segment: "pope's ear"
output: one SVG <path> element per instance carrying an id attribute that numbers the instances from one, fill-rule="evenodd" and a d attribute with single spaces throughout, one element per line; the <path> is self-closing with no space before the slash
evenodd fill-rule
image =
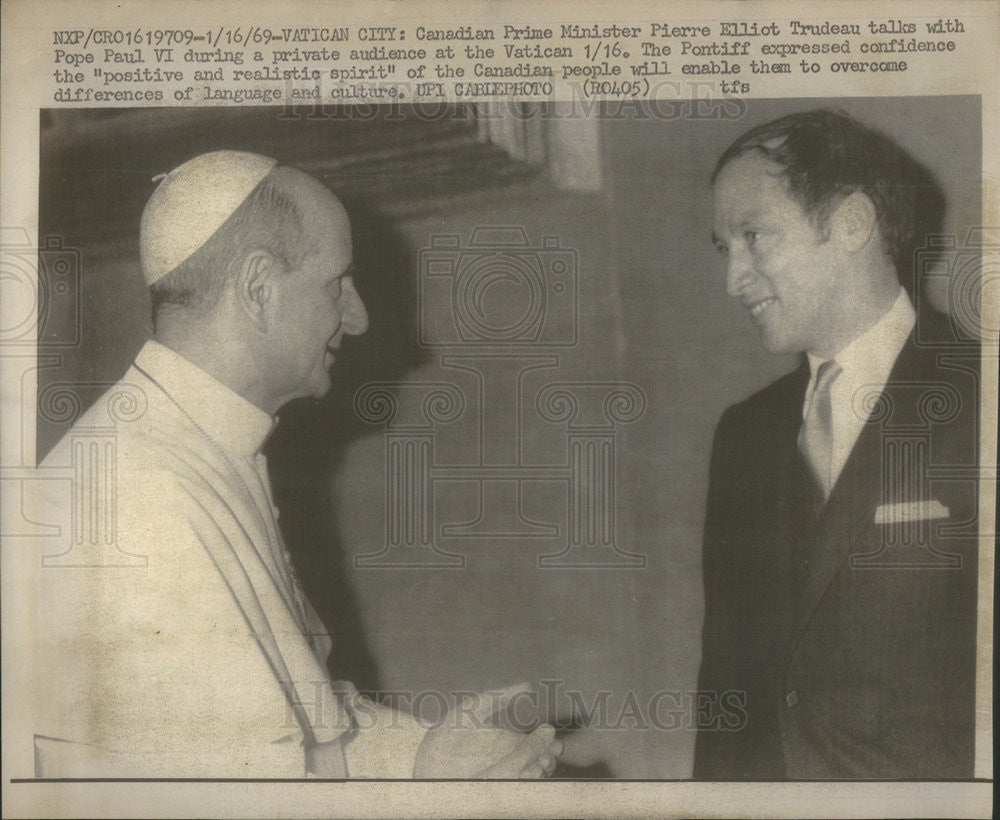
<path id="1" fill-rule="evenodd" d="M 283 272 L 282 263 L 274 254 L 265 249 L 256 249 L 245 254 L 239 264 L 235 280 L 236 297 L 239 305 L 257 328 L 263 332 L 267 330 L 267 310 L 274 296 L 274 285 L 275 277 Z"/>
<path id="2" fill-rule="evenodd" d="M 836 237 L 843 247 L 852 252 L 860 251 L 874 238 L 878 236 L 876 208 L 870 198 L 861 191 L 854 191 L 839 203 L 829 219 L 829 223 L 831 236 Z"/>

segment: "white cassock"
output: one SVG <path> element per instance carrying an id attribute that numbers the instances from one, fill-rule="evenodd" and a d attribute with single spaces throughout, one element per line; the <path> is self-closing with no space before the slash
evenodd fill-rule
<path id="1" fill-rule="evenodd" d="M 279 533 L 262 448 L 274 419 L 165 346 L 148 341 L 123 379 L 87 411 L 41 465 L 30 506 L 37 521 L 60 526 L 61 546 L 42 538 L 32 563 L 33 631 L 37 638 L 32 683 L 37 696 L 32 711 L 36 777 L 411 777 L 417 749 L 427 729 L 413 718 L 359 698 L 351 685 L 330 680 L 325 667 L 332 643 L 300 587 Z"/>

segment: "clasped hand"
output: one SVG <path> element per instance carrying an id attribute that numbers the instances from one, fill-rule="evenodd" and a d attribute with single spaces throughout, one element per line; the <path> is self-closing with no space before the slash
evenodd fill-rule
<path id="1" fill-rule="evenodd" d="M 555 728 L 545 724 L 528 733 L 518 732 L 487 723 L 517 696 L 530 691 L 529 684 L 519 684 L 508 688 L 484 693 L 478 696 L 461 711 L 448 713 L 440 723 L 429 730 L 418 748 L 413 775 L 419 778 L 492 778 L 501 779 L 540 778 L 554 772 L 557 756 L 562 753 L 562 742 L 555 740 Z"/>

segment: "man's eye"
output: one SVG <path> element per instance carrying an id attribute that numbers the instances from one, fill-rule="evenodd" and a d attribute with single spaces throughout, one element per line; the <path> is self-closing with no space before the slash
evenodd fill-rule
<path id="1" fill-rule="evenodd" d="M 745 231 L 744 234 L 747 245 L 752 248 L 755 244 L 758 238 L 758 232 L 754 231 Z"/>
<path id="2" fill-rule="evenodd" d="M 717 252 L 724 256 L 728 255 L 729 250 L 727 245 L 718 241 L 715 245 L 715 248 Z"/>

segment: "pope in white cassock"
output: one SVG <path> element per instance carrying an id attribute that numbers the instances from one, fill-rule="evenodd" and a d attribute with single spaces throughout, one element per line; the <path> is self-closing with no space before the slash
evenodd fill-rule
<path id="1" fill-rule="evenodd" d="M 369 317 L 353 283 L 350 223 L 341 203 L 319 181 L 258 154 L 217 150 L 186 162 L 162 179 L 143 211 L 140 240 L 142 270 L 152 294 L 156 329 L 120 382 L 83 415 L 40 468 L 70 465 L 82 430 L 112 430 L 114 449 L 110 487 L 85 474 L 74 476 L 75 492 L 62 498 L 37 496 L 70 533 L 74 525 L 71 497 L 110 502 L 116 550 L 137 560 L 133 566 L 54 566 L 37 572 L 35 617 L 38 646 L 34 738 L 36 777 L 537 777 L 551 772 L 562 748 L 547 725 L 527 735 L 495 727 L 486 719 L 521 687 L 484 695 L 434 727 L 362 698 L 349 683 L 330 680 L 325 667 L 331 647 L 325 628 L 301 590 L 279 531 L 262 449 L 280 407 L 294 398 L 324 395 L 331 387 L 328 373 L 343 335 L 364 333 Z M 140 411 L 124 416 L 115 405 L 125 396 Z"/>

